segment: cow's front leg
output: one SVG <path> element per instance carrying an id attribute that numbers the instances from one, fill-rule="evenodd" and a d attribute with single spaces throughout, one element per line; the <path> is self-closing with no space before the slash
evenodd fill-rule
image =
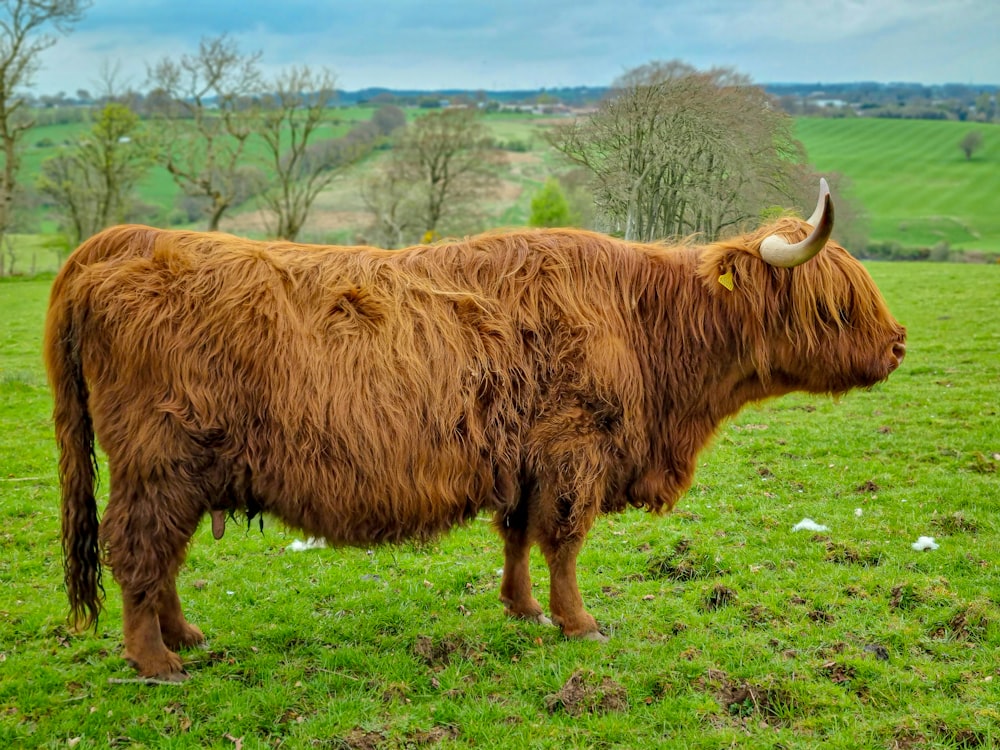
<path id="1" fill-rule="evenodd" d="M 607 638 L 599 630 L 596 620 L 584 607 L 578 586 L 576 568 L 576 560 L 583 543 L 583 536 L 558 542 L 542 542 L 542 549 L 547 561 L 550 573 L 550 608 L 553 622 L 559 626 L 567 637 L 581 638 L 606 642 Z"/>
<path id="2" fill-rule="evenodd" d="M 576 561 L 585 539 L 594 522 L 610 484 L 609 473 L 613 452 L 608 448 L 601 432 L 593 428 L 588 411 L 569 411 L 546 426 L 551 432 L 538 430 L 547 438 L 538 473 L 537 493 L 531 500 L 532 528 L 548 564 L 550 575 L 550 610 L 553 622 L 559 625 L 566 636 L 600 640 L 606 640 L 599 630 L 595 618 L 585 610 L 577 581 Z"/>
<path id="3" fill-rule="evenodd" d="M 531 593 L 530 562 L 531 541 L 526 528 L 518 528 L 518 521 L 513 518 L 502 519 L 498 520 L 498 527 L 505 543 L 505 559 L 500 596 L 508 616 L 548 625 L 552 624 L 550 619 L 544 615 L 542 607 Z"/>

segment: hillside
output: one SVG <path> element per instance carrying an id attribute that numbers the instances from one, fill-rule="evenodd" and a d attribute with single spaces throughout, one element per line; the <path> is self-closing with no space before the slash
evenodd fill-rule
<path id="1" fill-rule="evenodd" d="M 840 173 L 847 177 L 851 196 L 867 213 L 870 243 L 897 243 L 903 247 L 937 248 L 936 257 L 944 257 L 949 250 L 1000 252 L 1000 217 L 996 196 L 1000 194 L 1000 126 L 965 122 L 852 118 L 796 118 L 796 135 L 805 145 L 810 161 L 821 174 Z M 546 142 L 543 134 L 554 120 L 522 114 L 493 113 L 485 117 L 499 144 L 506 148 L 507 163 L 500 174 L 501 182 L 492 201 L 484 209 L 481 227 L 521 225 L 527 221 L 532 196 L 548 176 L 568 169 Z M 350 243 L 365 240 L 370 219 L 359 193 L 360 182 L 387 152 L 377 150 L 367 159 L 342 173 L 320 197 L 300 237 L 303 241 Z M 15 245 L 15 271 L 26 274 L 56 267 L 58 255 L 49 247 L 55 227 L 43 209 L 38 209 L 32 224 L 36 235 L 21 235 Z M 149 210 L 139 220 L 162 226 L 181 225 L 187 220 L 174 204 L 179 191 L 165 171 L 157 167 L 143 184 L 140 198 Z M 42 161 L 84 131 L 84 124 L 39 127 L 27 138 L 22 179 L 32 185 Z M 224 219 L 223 228 L 234 233 L 263 236 L 265 226 L 255 206 L 245 205 Z M 967 161 L 958 144 L 971 129 L 983 132 L 983 148 Z M 371 108 L 343 108 L 339 128 L 346 129 L 351 122 L 370 117 Z"/>
<path id="2" fill-rule="evenodd" d="M 953 249 L 1000 251 L 1000 212 L 997 199 L 1000 194 L 1000 125 L 948 121 L 796 118 L 796 135 L 805 144 L 811 163 L 821 172 L 839 172 L 851 179 L 854 195 L 868 214 L 871 240 L 912 246 L 931 247 L 945 241 Z M 971 129 L 983 133 L 983 148 L 967 161 L 958 144 Z"/>
<path id="3" fill-rule="evenodd" d="M 839 172 L 848 178 L 852 198 L 860 204 L 866 215 L 872 243 L 898 243 L 905 247 L 932 248 L 946 242 L 951 250 L 1000 252 L 1000 213 L 996 209 L 1000 186 L 1000 126 L 946 121 L 867 119 L 796 118 L 796 135 L 805 145 L 810 161 L 820 173 Z M 552 120 L 528 116 L 494 115 L 486 117 L 499 143 L 525 145 L 527 150 L 509 151 L 500 189 L 487 212 L 489 226 L 508 226 L 526 223 L 531 197 L 548 175 L 568 168 L 545 143 L 544 132 Z M 351 242 L 363 237 L 368 218 L 358 193 L 358 183 L 377 162 L 378 156 L 347 172 L 321 196 L 302 236 L 315 241 Z M 260 220 L 253 211 L 236 213 L 224 224 L 230 231 L 255 233 L 263 230 Z M 957 145 L 969 130 L 984 132 L 984 147 L 967 161 Z"/>

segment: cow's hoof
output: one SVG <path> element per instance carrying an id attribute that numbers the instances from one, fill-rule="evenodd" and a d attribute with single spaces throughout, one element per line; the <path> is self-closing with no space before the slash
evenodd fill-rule
<path id="1" fill-rule="evenodd" d="M 540 625 L 547 626 L 553 626 L 553 623 L 551 619 L 545 615 L 541 613 L 533 616 L 529 616 L 524 618 L 526 621 L 535 623 Z"/>
<path id="2" fill-rule="evenodd" d="M 171 649 L 189 648 L 202 646 L 207 642 L 202 630 L 186 622 L 171 632 L 165 629 L 162 637 L 166 646 Z"/>
<path id="3" fill-rule="evenodd" d="M 598 631 L 592 631 L 575 636 L 577 639 L 605 643 L 609 642 L 609 637 Z"/>
<path id="4" fill-rule="evenodd" d="M 161 682 L 181 682 L 189 677 L 183 668 L 183 662 L 177 654 L 164 649 L 163 652 L 140 659 L 134 657 L 128 653 L 124 654 L 125 660 L 138 672 L 141 677 Z"/>

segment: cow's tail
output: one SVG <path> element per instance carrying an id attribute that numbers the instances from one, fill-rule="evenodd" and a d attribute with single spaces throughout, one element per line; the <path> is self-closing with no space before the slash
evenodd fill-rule
<path id="1" fill-rule="evenodd" d="M 88 387 L 84 377 L 81 355 L 82 317 L 71 290 L 75 264 L 72 257 L 54 282 L 45 326 L 44 357 L 54 400 L 54 430 L 60 453 L 59 472 L 61 487 L 61 521 L 65 584 L 69 601 L 71 626 L 80 629 L 96 626 L 104 597 L 98 536 L 99 523 L 95 491 L 97 471 L 93 422 L 88 407 Z"/>

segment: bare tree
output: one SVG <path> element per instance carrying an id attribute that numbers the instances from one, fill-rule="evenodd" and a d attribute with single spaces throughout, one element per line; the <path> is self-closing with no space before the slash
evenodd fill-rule
<path id="1" fill-rule="evenodd" d="M 244 159 L 247 144 L 254 129 L 254 120 L 246 98 L 260 92 L 262 81 L 257 65 L 261 53 L 243 54 L 235 42 L 224 36 L 213 38 L 202 38 L 197 53 L 182 56 L 177 60 L 165 58 L 148 69 L 148 81 L 153 86 L 157 113 L 161 117 L 158 135 L 161 145 L 159 160 L 186 194 L 204 200 L 208 230 L 217 230 L 222 217 L 243 193 L 246 181 Z"/>
<path id="2" fill-rule="evenodd" d="M 396 144 L 391 157 L 403 180 L 414 186 L 418 208 L 418 220 L 425 235 L 432 236 L 444 229 L 460 215 L 491 192 L 497 184 L 496 168 L 505 157 L 494 146 L 490 132 L 473 109 L 446 109 L 421 116 L 406 128 Z"/>
<path id="3" fill-rule="evenodd" d="M 316 73 L 308 67 L 287 69 L 273 81 L 272 92 L 263 96 L 258 131 L 264 143 L 268 172 L 273 175 L 274 183 L 262 193 L 261 199 L 272 215 L 272 223 L 268 230 L 276 237 L 294 240 L 300 232 L 316 197 L 336 176 L 336 167 L 343 166 L 324 158 L 316 158 L 317 150 L 308 148 L 331 119 L 330 108 L 336 99 L 335 78 L 326 68 Z"/>
<path id="4" fill-rule="evenodd" d="M 447 109 L 421 116 L 398 132 L 394 146 L 388 157 L 363 183 L 361 197 L 375 218 L 371 230 L 377 243 L 392 247 L 428 240 L 445 231 L 460 231 L 472 228 L 477 203 L 490 194 L 498 183 L 496 169 L 504 155 L 494 147 L 489 131 L 473 109 Z"/>
<path id="5" fill-rule="evenodd" d="M 43 162 L 38 186 L 41 193 L 52 202 L 61 216 L 61 224 L 73 246 L 102 228 L 126 220 L 133 205 L 135 188 L 153 164 L 152 151 L 145 137 L 138 116 L 124 105 L 112 102 L 105 105 L 89 134 L 72 147 Z"/>
<path id="6" fill-rule="evenodd" d="M 628 72 L 613 85 L 613 92 L 594 115 L 554 129 L 550 140 L 557 150 L 592 173 L 595 200 L 610 230 L 621 232 L 628 239 L 649 240 L 700 233 L 712 239 L 758 217 L 764 207 L 792 202 L 798 197 L 799 175 L 805 152 L 791 134 L 791 122 L 762 90 L 729 68 L 701 72 L 679 61 L 651 63 Z"/>
<path id="7" fill-rule="evenodd" d="M 378 246 L 391 248 L 404 246 L 416 236 L 422 223 L 419 218 L 419 207 L 414 188 L 396 161 L 389 159 L 369 173 L 361 183 L 360 194 L 363 201 L 375 218 L 369 230 L 372 234 L 371 241 Z"/>
<path id="8" fill-rule="evenodd" d="M 379 107 L 373 114 L 371 120 L 372 124 L 376 127 L 379 134 L 383 136 L 388 136 L 406 125 L 407 119 L 405 112 L 399 107 L 391 104 L 386 104 Z"/>
<path id="9" fill-rule="evenodd" d="M 40 54 L 56 43 L 57 37 L 44 31 L 49 27 L 59 33 L 66 33 L 81 17 L 90 4 L 89 0 L 1 0 L 0 5 L 0 147 L 3 157 L 3 169 L 0 175 L 0 245 L 13 220 L 13 211 L 20 161 L 20 142 L 25 132 L 32 124 L 32 118 L 26 110 L 22 91 L 31 85 L 33 76 L 38 69 Z"/>

